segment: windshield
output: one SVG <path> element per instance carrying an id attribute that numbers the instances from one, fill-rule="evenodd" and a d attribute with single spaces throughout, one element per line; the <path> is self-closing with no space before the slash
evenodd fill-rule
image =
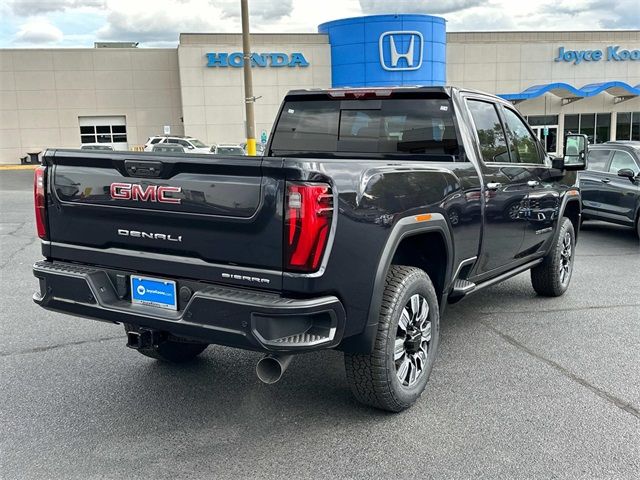
<path id="1" fill-rule="evenodd" d="M 198 148 L 207 148 L 207 146 L 203 143 L 197 139 L 189 139 L 189 142 L 193 145 Z"/>
<path id="2" fill-rule="evenodd" d="M 307 152 L 322 153 L 370 153 L 400 155 L 457 155 L 458 144 L 450 100 L 438 98 L 431 99 L 419 98 L 391 98 L 386 99 L 344 100 L 307 100 L 286 102 L 274 132 L 272 150 L 278 154 Z"/>

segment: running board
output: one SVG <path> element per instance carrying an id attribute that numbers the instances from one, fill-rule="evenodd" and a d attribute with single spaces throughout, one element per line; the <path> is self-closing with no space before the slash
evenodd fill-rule
<path id="1" fill-rule="evenodd" d="M 456 303 L 464 297 L 468 295 L 479 291 L 487 287 L 494 285 L 510 278 L 526 271 L 538 265 L 543 262 L 544 258 L 540 258 L 533 261 L 529 262 L 483 282 L 476 284 L 466 280 L 459 279 L 454 282 L 454 286 L 449 296 L 449 303 Z"/>
<path id="2" fill-rule="evenodd" d="M 476 289 L 476 284 L 467 280 L 463 279 L 457 279 L 454 283 L 452 291 L 450 295 L 457 297 L 461 297 L 466 295 Z"/>

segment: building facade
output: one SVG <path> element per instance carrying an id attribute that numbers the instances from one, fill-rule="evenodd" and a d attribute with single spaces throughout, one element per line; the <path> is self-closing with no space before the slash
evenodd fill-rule
<path id="1" fill-rule="evenodd" d="M 553 32 L 465 32 L 445 33 L 443 19 L 426 15 L 388 15 L 339 20 L 319 26 L 319 34 L 252 34 L 252 58 L 258 141 L 266 139 L 284 94 L 291 89 L 421 84 L 450 85 L 487 91 L 512 101 L 526 117 L 550 153 L 560 154 L 565 133 L 585 133 L 594 144 L 616 139 L 640 140 L 640 31 Z M 105 143 L 120 149 L 134 149 L 144 144 L 149 136 L 165 133 L 194 136 L 206 143 L 241 143 L 244 138 L 244 101 L 240 34 L 181 34 L 178 48 L 0 49 L 0 163 L 17 163 L 21 157 L 51 147 L 77 148 L 84 143 Z"/>

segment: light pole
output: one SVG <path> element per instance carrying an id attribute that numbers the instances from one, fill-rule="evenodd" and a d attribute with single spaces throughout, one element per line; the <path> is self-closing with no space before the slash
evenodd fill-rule
<path id="1" fill-rule="evenodd" d="M 250 38 L 249 23 L 248 0 L 241 0 L 242 35 L 243 45 L 243 56 L 244 62 L 243 66 L 244 78 L 245 104 L 246 120 L 247 154 L 251 156 L 256 156 L 255 120 L 254 109 L 255 98 L 253 92 L 252 70 L 251 63 L 251 53 Z"/>

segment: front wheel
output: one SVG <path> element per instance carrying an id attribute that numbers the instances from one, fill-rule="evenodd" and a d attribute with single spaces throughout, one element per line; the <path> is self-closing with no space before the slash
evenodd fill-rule
<path id="1" fill-rule="evenodd" d="M 531 279 L 534 290 L 541 296 L 554 297 L 563 295 L 568 288 L 572 274 L 575 255 L 575 234 L 572 222 L 568 218 L 564 217 L 560 221 L 560 226 L 558 234 L 551 249 L 541 264 L 531 269 Z"/>
<path id="2" fill-rule="evenodd" d="M 205 343 L 197 343 L 171 336 L 161 341 L 157 344 L 147 347 L 136 349 L 139 353 L 150 358 L 167 362 L 176 363 L 182 363 L 187 362 L 193 359 L 205 350 L 209 345 Z M 134 325 L 124 324 L 125 332 L 137 332 L 138 330 Z"/>
<path id="3" fill-rule="evenodd" d="M 432 283 L 428 275 L 418 268 L 393 265 L 390 269 L 386 278 L 376 338 L 373 350 L 370 354 L 345 354 L 345 365 L 347 377 L 354 396 L 362 403 L 387 411 L 398 412 L 408 408 L 418 399 L 426 387 L 436 356 L 439 338 L 439 311 L 437 297 Z"/>

